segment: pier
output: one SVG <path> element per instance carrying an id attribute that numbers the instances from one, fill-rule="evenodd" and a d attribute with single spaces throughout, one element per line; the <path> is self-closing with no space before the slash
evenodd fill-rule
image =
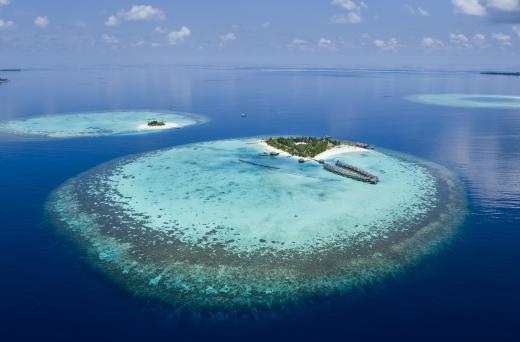
<path id="1" fill-rule="evenodd" d="M 350 164 L 340 161 L 336 161 L 336 166 L 342 168 L 358 173 L 366 177 L 374 179 L 376 183 L 379 182 L 379 178 L 376 176 L 368 172 Z"/>
<path id="2" fill-rule="evenodd" d="M 377 184 L 379 181 L 378 177 L 374 176 L 367 172 L 355 167 L 351 168 L 347 168 L 338 166 L 337 167 L 338 163 L 335 165 L 328 163 L 323 164 L 324 169 L 335 174 L 356 180 L 372 184 Z M 356 170 L 362 171 L 363 172 L 353 171 Z"/>

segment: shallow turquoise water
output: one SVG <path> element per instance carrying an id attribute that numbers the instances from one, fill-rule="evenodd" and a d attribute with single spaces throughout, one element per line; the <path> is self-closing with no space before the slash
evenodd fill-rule
<path id="1" fill-rule="evenodd" d="M 455 107 L 481 108 L 510 109 L 516 109 L 520 108 L 520 96 L 487 95 L 485 94 L 422 94 L 420 95 L 413 95 L 406 98 L 412 101 L 428 104 Z"/>
<path id="2" fill-rule="evenodd" d="M 140 125 L 146 124 L 148 120 L 157 120 L 178 125 L 179 128 L 195 124 L 202 119 L 189 114 L 172 112 L 134 111 L 112 111 L 110 112 L 99 112 L 73 113 L 33 117 L 22 119 L 13 120 L 5 122 L 0 122 L 0 131 L 25 135 L 34 135 L 52 138 L 67 138 L 124 134 L 138 134 L 159 132 L 162 129 L 150 129 L 144 130 L 139 128 Z"/>
<path id="3" fill-rule="evenodd" d="M 208 308 L 227 308 L 268 306 L 297 301 L 302 298 L 346 290 L 399 270 L 433 249 L 453 233 L 463 207 L 462 192 L 451 174 L 432 164 L 370 150 L 340 154 L 336 158 L 354 164 L 380 177 L 380 183 L 373 185 L 344 178 L 328 172 L 315 162 L 300 164 L 293 158 L 259 156 L 263 149 L 256 139 L 216 141 L 183 146 L 120 159 L 101 166 L 69 181 L 55 192 L 48 203 L 49 212 L 55 222 L 89 250 L 94 264 L 133 291 L 183 305 Z M 252 165 L 243 161 L 261 164 L 270 168 Z"/>

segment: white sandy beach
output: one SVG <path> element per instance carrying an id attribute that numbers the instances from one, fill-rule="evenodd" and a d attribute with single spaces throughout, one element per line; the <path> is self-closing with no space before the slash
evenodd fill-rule
<path id="1" fill-rule="evenodd" d="M 282 156 L 289 157 L 297 159 L 303 159 L 307 161 L 318 160 L 325 160 L 334 158 L 335 156 L 347 153 L 358 152 L 363 151 L 367 151 L 367 149 L 362 148 L 350 145 L 343 145 L 337 146 L 322 153 L 321 153 L 313 158 L 304 158 L 296 156 L 293 156 L 286 152 L 282 150 L 277 149 L 269 145 L 263 140 L 262 140 L 257 143 L 261 146 L 266 149 L 267 152 L 277 152 Z"/>
<path id="2" fill-rule="evenodd" d="M 164 125 L 160 126 L 150 126 L 146 123 L 142 124 L 138 126 L 138 130 L 160 130 L 167 129 L 179 128 L 183 127 L 178 124 L 174 123 L 170 123 L 166 122 Z"/>

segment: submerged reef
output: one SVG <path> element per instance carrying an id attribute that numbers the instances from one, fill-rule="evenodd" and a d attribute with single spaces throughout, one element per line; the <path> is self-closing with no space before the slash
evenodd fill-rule
<path id="1" fill-rule="evenodd" d="M 179 128 L 204 122 L 204 118 L 197 115 L 177 112 L 124 111 L 115 111 L 111 112 L 86 112 L 32 117 L 4 122 L 0 122 L 0 131 L 16 134 L 34 136 L 40 136 L 48 138 L 70 138 L 115 135 L 150 133 L 166 129 Z M 163 123 L 155 125 L 149 125 L 150 122 Z"/>
<path id="2" fill-rule="evenodd" d="M 452 107 L 475 108 L 507 109 L 520 109 L 520 96 L 497 95 L 475 94 L 422 94 L 420 95 L 415 95 L 407 97 L 408 100 L 421 103 L 435 105 Z"/>
<path id="3" fill-rule="evenodd" d="M 371 150 L 354 150 L 329 156 L 328 161 L 339 160 L 352 163 L 379 176 L 381 182 L 375 186 L 345 178 L 326 171 L 316 162 L 301 164 L 290 158 L 279 156 L 260 156 L 265 147 L 254 139 L 216 141 L 182 146 L 118 159 L 104 164 L 67 181 L 50 195 L 45 209 L 55 225 L 88 252 L 90 263 L 136 295 L 156 298 L 192 312 L 244 312 L 283 307 L 338 293 L 346 293 L 354 287 L 366 285 L 399 271 L 431 253 L 453 236 L 463 216 L 466 199 L 461 185 L 448 171 L 437 165 L 398 154 Z"/>

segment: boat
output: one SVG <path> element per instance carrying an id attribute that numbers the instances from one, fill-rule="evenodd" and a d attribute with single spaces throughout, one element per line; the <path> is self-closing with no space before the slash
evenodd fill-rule
<path id="1" fill-rule="evenodd" d="M 269 153 L 270 156 L 275 157 L 280 155 L 280 153 L 279 152 L 275 152 L 273 151 Z"/>

